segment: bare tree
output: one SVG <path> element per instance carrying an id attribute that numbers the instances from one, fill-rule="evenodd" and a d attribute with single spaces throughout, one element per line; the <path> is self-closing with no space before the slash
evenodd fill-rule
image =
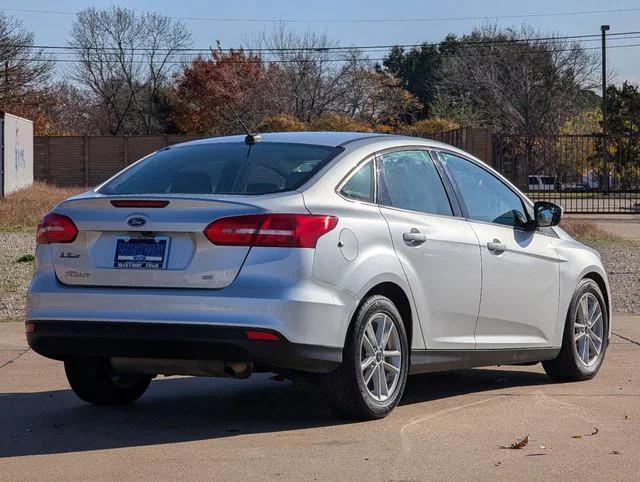
<path id="1" fill-rule="evenodd" d="M 49 81 L 54 65 L 50 58 L 44 54 L 42 49 L 34 48 L 34 34 L 24 29 L 20 21 L 7 16 L 0 11 L 0 109 L 4 110 L 9 108 L 26 90 L 40 87 Z"/>
<path id="2" fill-rule="evenodd" d="M 282 105 L 280 110 L 292 114 L 301 120 L 307 122 L 327 112 L 342 111 L 341 101 L 344 99 L 348 85 L 346 81 L 349 69 L 345 64 L 345 55 L 348 57 L 349 53 L 341 56 L 330 50 L 337 44 L 326 35 L 309 32 L 299 35 L 280 24 L 271 33 L 262 33 L 261 42 L 269 51 L 269 56 L 279 64 L 283 72 L 283 92 L 281 96 Z"/>
<path id="3" fill-rule="evenodd" d="M 440 84 L 439 110 L 447 112 L 446 101 L 452 111 L 463 112 L 467 115 L 472 112 L 500 132 L 515 135 L 503 138 L 503 146 L 516 161 L 514 174 L 518 183 L 525 185 L 528 174 L 545 173 L 556 175 L 560 163 L 554 161 L 553 139 L 547 136 L 558 134 L 563 124 L 584 107 L 585 92 L 595 86 L 594 75 L 598 59 L 576 43 L 560 38 L 545 38 L 527 26 L 516 29 L 499 29 L 495 26 L 484 26 L 467 35 L 443 62 Z"/>
<path id="4" fill-rule="evenodd" d="M 461 106 L 468 110 L 475 110 L 478 116 L 502 132 L 522 134 L 529 137 L 557 133 L 561 125 L 581 108 L 580 102 L 584 95 L 584 91 L 595 85 L 593 75 L 598 64 L 595 56 L 590 54 L 578 44 L 560 38 L 540 39 L 541 35 L 525 25 L 519 29 L 499 29 L 495 26 L 487 25 L 473 31 L 470 35 L 463 37 L 457 48 L 444 58 L 439 84 L 441 112 L 447 109 L 441 104 L 448 101 L 452 107 Z"/>
<path id="5" fill-rule="evenodd" d="M 161 99 L 161 90 L 168 85 L 170 77 L 177 67 L 180 50 L 191 45 L 191 35 L 182 22 L 175 21 L 156 13 L 137 14 L 132 10 L 120 7 L 112 7 L 106 10 L 86 9 L 78 13 L 71 29 L 71 45 L 75 50 L 78 61 L 72 71 L 72 78 L 87 91 L 100 111 L 96 117 L 105 119 L 101 129 L 111 134 L 155 133 L 162 129 L 162 121 L 158 107 Z"/>

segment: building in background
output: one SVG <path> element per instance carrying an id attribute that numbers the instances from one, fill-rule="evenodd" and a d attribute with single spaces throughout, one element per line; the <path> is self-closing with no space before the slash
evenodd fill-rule
<path id="1" fill-rule="evenodd" d="M 0 116 L 0 128 L 2 152 L 2 165 L 0 165 L 0 197 L 4 197 L 14 192 L 33 184 L 33 155 L 34 151 L 33 144 L 33 121 L 2 112 Z"/>

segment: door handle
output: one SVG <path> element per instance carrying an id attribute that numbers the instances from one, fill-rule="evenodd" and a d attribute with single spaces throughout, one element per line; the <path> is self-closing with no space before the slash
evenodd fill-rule
<path id="1" fill-rule="evenodd" d="M 500 240 L 496 239 L 492 240 L 494 241 L 487 242 L 487 247 L 489 251 L 495 254 L 500 254 L 506 251 L 506 245 L 502 244 Z"/>
<path id="2" fill-rule="evenodd" d="M 403 239 L 405 243 L 410 246 L 419 246 L 427 241 L 427 237 L 423 234 L 416 228 L 412 228 L 410 232 L 403 233 Z"/>

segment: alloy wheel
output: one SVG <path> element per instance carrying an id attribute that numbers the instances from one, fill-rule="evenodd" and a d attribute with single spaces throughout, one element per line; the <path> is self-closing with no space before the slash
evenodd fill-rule
<path id="1" fill-rule="evenodd" d="M 574 341 L 579 359 L 586 366 L 591 366 L 597 363 L 603 350 L 604 330 L 604 324 L 602 308 L 596 297 L 591 293 L 584 293 L 579 301 L 574 323 Z"/>
<path id="2" fill-rule="evenodd" d="M 386 313 L 375 313 L 369 319 L 363 332 L 360 349 L 361 356 L 360 361 L 361 374 L 369 395 L 377 402 L 384 402 L 394 395 L 400 379 L 402 360 L 402 347 L 397 329 L 391 318 Z"/>

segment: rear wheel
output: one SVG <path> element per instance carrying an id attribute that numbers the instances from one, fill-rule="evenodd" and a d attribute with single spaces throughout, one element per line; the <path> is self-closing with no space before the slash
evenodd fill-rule
<path id="1" fill-rule="evenodd" d="M 128 405 L 139 399 L 149 386 L 151 380 L 151 376 L 145 376 L 118 374 L 112 369 L 108 359 L 103 358 L 70 359 L 64 362 L 65 372 L 70 385 L 78 397 L 89 403 L 100 405 Z"/>
<path id="2" fill-rule="evenodd" d="M 558 357 L 554 360 L 543 362 L 544 369 L 552 379 L 560 381 L 579 381 L 591 379 L 596 375 L 602 364 L 608 343 L 609 321 L 605 301 L 599 286 L 592 279 L 583 279 L 573 295 L 566 321 L 562 347 Z"/>
<path id="3" fill-rule="evenodd" d="M 399 403 L 405 387 L 409 362 L 409 351 L 406 333 L 400 314 L 394 304 L 386 297 L 375 295 L 366 299 L 358 311 L 348 333 L 343 353 L 343 362 L 340 368 L 322 377 L 331 403 L 336 411 L 349 418 L 362 419 L 376 419 L 384 417 Z"/>

